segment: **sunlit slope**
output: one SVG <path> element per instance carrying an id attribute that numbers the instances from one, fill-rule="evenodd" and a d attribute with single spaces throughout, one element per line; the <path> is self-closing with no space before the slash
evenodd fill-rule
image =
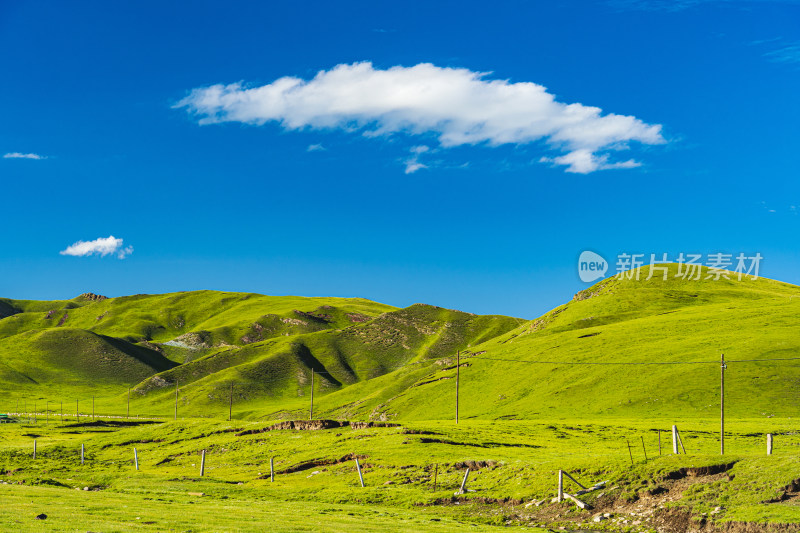
<path id="1" fill-rule="evenodd" d="M 282 334 L 299 324 L 296 311 L 335 318 L 327 324 L 349 325 L 354 320 L 345 315 L 372 317 L 396 308 L 359 298 L 316 298 L 207 291 L 193 291 L 156 295 L 138 295 L 99 300 L 80 297 L 66 301 L 28 301 L 0 299 L 0 316 L 16 313 L 0 321 L 0 338 L 33 329 L 45 329 L 65 326 L 87 330 L 136 342 L 146 341 L 165 342 L 189 332 L 204 332 L 207 344 L 241 344 L 248 334 L 257 339 L 259 331 L 253 331 L 255 322 L 269 322 L 270 318 L 279 322 L 280 328 L 273 327 L 267 334 Z M 304 324 L 313 330 L 314 324 Z"/>
<path id="2" fill-rule="evenodd" d="M 578 294 L 572 301 L 535 320 L 471 349 L 477 354 L 462 358 L 460 408 L 461 418 L 532 418 L 546 416 L 713 416 L 719 411 L 720 353 L 733 360 L 800 357 L 800 287 L 765 279 L 749 280 L 684 280 L 675 278 L 677 266 L 672 265 L 667 282 L 657 277 L 647 280 L 649 268 L 641 268 L 640 280 L 608 279 Z M 730 363 L 726 372 L 726 411 L 733 416 L 800 416 L 800 360 L 753 363 Z M 452 357 L 400 392 L 369 382 L 360 386 L 363 396 L 380 400 L 363 404 L 361 414 L 380 413 L 387 417 L 418 419 L 453 418 L 455 413 L 455 370 Z M 351 400 L 356 388 L 327 396 L 321 404 L 332 413 Z M 391 383 L 391 375 L 381 378 L 384 383 Z M 530 365 L 523 361 L 548 362 Z M 398 375 L 398 380 L 409 379 L 407 375 Z M 669 363 L 655 365 L 630 363 Z"/>
<path id="3" fill-rule="evenodd" d="M 121 389 L 176 365 L 157 352 L 117 339 L 78 329 L 63 327 L 39 331 L 34 330 L 3 339 L 0 363 L 0 387 L 10 394 L 42 388 L 50 392 L 67 393 L 74 391 L 94 391 L 92 395 L 102 396 L 109 390 Z"/>
<path id="4" fill-rule="evenodd" d="M 435 361 L 452 353 L 478 344 L 512 329 L 522 321 L 504 316 L 482 316 L 420 304 L 382 314 L 373 319 L 341 328 L 274 338 L 244 346 L 228 346 L 152 377 L 134 389 L 137 402 L 156 411 L 163 408 L 174 389 L 175 382 L 179 384 L 181 406 L 190 413 L 217 412 L 228 405 L 232 385 L 237 408 L 258 416 L 280 411 L 288 413 L 307 408 L 312 370 L 315 374 L 315 392 L 318 397 L 368 381 L 408 366 L 415 369 L 426 368 Z"/>
<path id="5" fill-rule="evenodd" d="M 0 299 L 0 389 L 12 394 L 48 396 L 55 391 L 72 396 L 107 396 L 121 393 L 151 376 L 208 353 L 262 341 L 361 323 L 396 308 L 362 299 L 329 298 L 276 297 L 253 294 L 197 291 L 159 295 L 143 295 L 106 299 L 89 294 L 65 301 L 29 301 Z"/>

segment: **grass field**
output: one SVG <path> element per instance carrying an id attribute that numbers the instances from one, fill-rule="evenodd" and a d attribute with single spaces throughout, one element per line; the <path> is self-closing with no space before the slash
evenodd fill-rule
<path id="1" fill-rule="evenodd" d="M 575 527 L 590 521 L 595 511 L 580 511 L 571 504 L 548 503 L 555 494 L 556 470 L 564 469 L 586 484 L 608 480 L 607 490 L 582 497 L 599 510 L 609 509 L 618 520 L 601 524 L 604 528 L 622 527 L 627 516 L 618 502 L 644 502 L 654 487 L 670 486 L 669 475 L 682 469 L 734 463 L 724 474 L 689 477 L 691 483 L 667 492 L 673 499 L 655 503 L 724 521 L 794 523 L 800 519 L 800 501 L 793 496 L 784 501 L 762 503 L 780 497 L 784 488 L 800 476 L 799 437 L 793 420 L 731 420 L 727 454 L 720 458 L 714 420 L 677 420 L 688 455 L 672 455 L 668 431 L 673 420 L 614 421 L 558 420 L 530 422 L 415 422 L 396 427 L 342 428 L 314 431 L 287 430 L 259 432 L 268 426 L 264 423 L 185 420 L 118 427 L 121 421 L 75 427 L 74 419 L 62 425 L 3 424 L 0 428 L 0 467 L 3 501 L 0 522 L 6 530 L 18 522 L 54 531 L 97 530 L 259 531 L 269 525 L 275 531 L 317 530 L 324 522 L 326 530 L 381 530 L 410 527 L 418 530 L 447 531 L 461 523 L 484 527 L 503 525 L 533 527 L 540 525 Z M 472 468 L 464 501 L 452 501 L 468 466 Z M 775 433 L 775 454 L 765 455 L 765 432 Z M 359 457 L 367 487 L 360 487 L 353 457 Z M 201 450 L 206 450 L 205 476 L 200 478 Z M 269 481 L 269 460 L 274 457 L 275 483 Z M 662 429 L 663 455 L 658 454 L 658 429 Z M 134 470 L 133 447 L 137 448 L 140 470 Z M 32 521 L 40 512 L 49 515 L 46 523 Z M 86 447 L 86 463 L 80 464 L 80 444 Z M 34 437 L 37 444 L 37 459 L 32 458 Z M 524 506 L 545 499 L 541 507 Z M 645 519 L 636 530 L 648 530 Z"/>
<path id="2" fill-rule="evenodd" d="M 728 531 L 800 531 L 800 434 L 796 423 L 800 411 L 800 287 L 769 280 L 704 279 L 679 280 L 673 265 L 666 281 L 641 268 L 640 279 L 607 279 L 577 294 L 571 301 L 534 320 L 478 315 L 420 304 L 400 309 L 360 299 L 275 297 L 208 291 L 106 299 L 83 297 L 61 302 L 0 301 L 0 411 L 21 413 L 22 424 L 0 424 L 1 524 L 4 529 L 75 531 L 250 531 L 371 530 L 404 529 L 439 531 L 517 526 L 677 532 L 724 523 Z M 579 511 L 573 504 L 550 503 L 560 468 L 589 484 L 608 480 L 606 487 L 582 497 L 595 509 Z M 309 417 L 313 375 L 314 419 L 382 422 L 385 427 L 262 431 L 274 422 Z M 719 455 L 720 353 L 726 355 L 726 455 Z M 671 455 L 670 425 L 678 425 L 688 454 Z M 454 498 L 468 467 L 470 493 Z M 766 433 L 775 434 L 775 455 L 765 456 Z M 367 487 L 360 487 L 354 458 L 361 460 Z M 269 458 L 274 457 L 277 480 L 269 482 Z M 201 450 L 207 451 L 205 476 L 199 476 Z M 106 416 L 106 422 L 89 425 L 91 412 Z M 80 444 L 86 446 L 87 464 L 79 464 Z M 133 469 L 133 447 L 139 452 L 140 471 Z M 460 423 L 455 423 L 457 373 Z"/>

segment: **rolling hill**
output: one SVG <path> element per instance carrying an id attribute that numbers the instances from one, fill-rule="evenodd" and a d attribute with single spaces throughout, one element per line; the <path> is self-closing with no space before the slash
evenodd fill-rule
<path id="1" fill-rule="evenodd" d="M 462 418 L 502 419 L 532 419 L 550 417 L 624 417 L 715 416 L 719 413 L 720 354 L 731 360 L 800 358 L 800 287 L 767 279 L 746 280 L 687 280 L 675 279 L 676 265 L 672 265 L 666 281 L 656 277 L 647 281 L 649 269 L 642 267 L 639 280 L 609 278 L 581 292 L 569 302 L 540 317 L 470 349 L 471 353 L 462 358 L 460 412 Z M 729 362 L 726 372 L 726 411 L 734 417 L 793 416 L 800 415 L 800 360 Z M 452 363 L 436 368 L 400 391 L 369 382 L 322 399 L 321 406 L 333 412 L 345 401 L 338 396 L 371 395 L 382 398 L 380 412 L 387 418 L 418 419 L 446 419 L 454 417 L 455 371 Z M 383 382 L 392 382 L 392 375 L 379 378 Z M 405 379 L 401 371 L 395 379 Z"/>
<path id="2" fill-rule="evenodd" d="M 639 280 L 609 278 L 575 295 L 571 301 L 530 322 L 505 316 L 480 316 L 418 303 L 403 310 L 362 299 L 280 297 L 207 291 L 104 299 L 88 294 L 69 301 L 47 302 L 0 300 L 0 388 L 11 398 L 97 397 L 102 410 L 121 413 L 129 386 L 132 390 L 132 413 L 166 415 L 173 413 L 176 384 L 179 389 L 179 412 L 187 416 L 226 416 L 231 398 L 238 418 L 292 418 L 308 416 L 313 372 L 316 417 L 360 419 L 453 419 L 455 412 L 455 353 L 461 349 L 460 412 L 461 418 L 524 419 L 563 417 L 623 417 L 714 416 L 718 410 L 720 354 L 731 360 L 726 371 L 728 413 L 734 416 L 797 416 L 800 380 L 800 358 L 800 287 L 771 280 L 708 279 L 705 269 L 698 281 L 676 278 L 673 264 L 667 280 L 649 276 L 648 267 L 641 268 Z"/>
<path id="3" fill-rule="evenodd" d="M 512 330 L 521 320 L 499 316 L 481 316 L 420 304 L 400 309 L 362 299 L 277 297 L 249 294 L 200 291 L 159 295 L 139 295 L 109 299 L 88 293 L 67 301 L 38 301 L 0 300 L 0 308 L 6 316 L 0 322 L 0 387 L 11 397 L 49 399 L 97 397 L 101 409 L 123 412 L 128 389 L 132 388 L 134 412 L 142 414 L 171 414 L 175 386 L 180 387 L 180 412 L 195 415 L 220 414 L 234 392 L 237 410 L 248 416 L 305 408 L 313 371 L 316 376 L 316 389 L 319 396 L 390 373 L 408 365 L 425 367 L 427 363 Z"/>

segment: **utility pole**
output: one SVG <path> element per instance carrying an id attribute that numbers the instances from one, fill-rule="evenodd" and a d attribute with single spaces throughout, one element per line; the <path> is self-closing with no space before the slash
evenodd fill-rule
<path id="1" fill-rule="evenodd" d="M 724 382 L 726 365 L 724 357 L 724 354 L 721 354 L 721 377 L 720 400 L 720 445 L 721 455 L 724 455 L 725 452 L 724 447 Z"/>
<path id="2" fill-rule="evenodd" d="M 456 381 L 456 422 L 458 425 L 459 417 L 459 393 L 460 371 L 460 350 L 458 350 L 457 353 Z"/>
<path id="3" fill-rule="evenodd" d="M 175 393 L 175 404 L 174 415 L 174 419 L 177 420 L 178 408 L 178 393 L 179 395 L 178 388 L 178 381 L 176 378 Z"/>
<path id="4" fill-rule="evenodd" d="M 232 381 L 230 385 L 229 406 L 229 421 L 233 420 L 232 419 L 232 403 L 233 387 L 233 383 Z"/>
<path id="5" fill-rule="evenodd" d="M 311 391 L 310 398 L 311 402 L 310 409 L 310 416 L 309 420 L 313 420 L 313 407 L 314 385 L 314 371 L 312 368 L 311 373 Z"/>

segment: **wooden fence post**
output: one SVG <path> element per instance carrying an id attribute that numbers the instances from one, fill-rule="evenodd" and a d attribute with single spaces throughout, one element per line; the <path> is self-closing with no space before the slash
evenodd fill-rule
<path id="1" fill-rule="evenodd" d="M 363 479 L 363 476 L 359 462 L 357 456 L 355 459 L 360 482 L 362 488 L 365 487 Z"/>
<path id="2" fill-rule="evenodd" d="M 438 463 L 436 463 L 435 468 L 434 479 L 433 490 L 434 494 L 436 491 L 438 479 Z"/>
<path id="3" fill-rule="evenodd" d="M 37 447 L 37 442 L 35 438 L 33 441 L 33 459 L 36 459 Z"/>
<path id="4" fill-rule="evenodd" d="M 270 478 L 271 482 L 274 482 L 274 457 L 270 457 Z"/>
<path id="5" fill-rule="evenodd" d="M 135 470 L 139 471 L 139 466 L 137 449 L 134 446 L 133 450 L 134 452 Z"/>
<path id="6" fill-rule="evenodd" d="M 559 469 L 558 474 L 558 483 L 557 496 L 557 500 L 559 503 L 563 501 L 563 471 Z"/>
<path id="7" fill-rule="evenodd" d="M 684 454 L 686 454 L 685 446 L 684 445 L 682 439 L 678 430 L 676 428 L 676 433 L 678 437 L 678 441 Z"/>
<path id="8" fill-rule="evenodd" d="M 675 455 L 679 454 L 678 446 L 677 427 L 678 426 L 674 425 L 672 427 L 672 434 L 673 454 L 676 454 Z"/>
<path id="9" fill-rule="evenodd" d="M 202 451 L 201 459 L 200 476 L 203 477 L 204 475 L 205 461 L 206 451 L 204 448 Z"/>
<path id="10" fill-rule="evenodd" d="M 767 433 L 767 455 L 772 455 L 773 447 L 773 434 L 769 433 L 768 435 Z"/>
<path id="11" fill-rule="evenodd" d="M 81 465 L 85 464 L 84 463 L 85 455 L 85 446 L 82 442 L 81 447 Z"/>
<path id="12" fill-rule="evenodd" d="M 629 454 L 632 465 L 634 464 L 634 461 L 632 457 L 632 453 L 630 444 L 628 439 L 626 439 L 627 446 L 629 451 Z"/>
<path id="13" fill-rule="evenodd" d="M 459 492 L 460 494 L 464 494 L 466 491 L 466 486 L 470 470 L 471 469 L 467 468 L 464 476 L 462 482 Z"/>

